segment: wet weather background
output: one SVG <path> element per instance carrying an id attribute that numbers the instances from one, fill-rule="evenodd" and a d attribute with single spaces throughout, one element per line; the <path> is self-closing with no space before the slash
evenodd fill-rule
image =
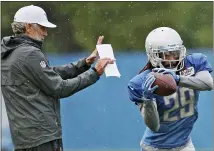
<path id="1" fill-rule="evenodd" d="M 109 149 L 122 150 L 126 149 L 135 150 L 139 150 L 139 143 L 144 131 L 145 126 L 138 110 L 136 106 L 128 100 L 126 87 L 129 80 L 143 67 L 147 60 L 145 53 L 144 42 L 146 37 L 151 30 L 160 26 L 165 26 L 172 27 L 180 33 L 185 45 L 188 49 L 188 53 L 197 52 L 201 52 L 208 56 L 208 60 L 212 63 L 213 26 L 213 7 L 212 2 L 43 2 L 1 2 L 1 9 L 2 22 L 1 29 L 1 38 L 4 36 L 12 35 L 11 25 L 15 12 L 21 7 L 28 5 L 36 5 L 42 7 L 46 12 L 49 20 L 58 26 L 54 29 L 48 29 L 48 35 L 43 46 L 43 50 L 47 54 L 51 64 L 56 65 L 65 64 L 86 56 L 90 54 L 95 47 L 96 42 L 99 35 L 105 35 L 104 43 L 112 44 L 119 69 L 121 74 L 121 78 L 107 78 L 104 76 L 94 85 L 70 97 L 61 100 L 64 148 L 71 150 L 82 149 L 89 150 L 102 149 L 111 150 Z M 212 92 L 201 92 L 199 104 L 199 118 L 195 125 L 192 134 L 192 138 L 196 148 L 203 149 L 212 150 L 213 147 L 212 142 Z M 2 144 L 6 150 L 12 150 L 8 126 L 5 122 L 5 113 L 3 113 L 3 121 L 2 134 L 3 132 Z"/>

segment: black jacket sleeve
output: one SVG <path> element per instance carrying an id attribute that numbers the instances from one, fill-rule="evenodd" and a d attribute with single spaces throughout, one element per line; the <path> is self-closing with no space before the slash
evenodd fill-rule
<path id="1" fill-rule="evenodd" d="M 71 79 L 63 80 L 61 76 L 49 66 L 47 61 L 43 53 L 39 50 L 35 50 L 26 56 L 22 70 L 24 71 L 22 71 L 25 75 L 27 77 L 36 85 L 48 95 L 56 97 L 61 98 L 67 97 L 91 85 L 95 83 L 99 78 L 98 74 L 93 70 L 91 69 L 81 74 L 76 77 Z"/>
<path id="2" fill-rule="evenodd" d="M 90 66 L 87 65 L 86 60 L 87 59 L 82 59 L 80 60 L 66 65 L 58 66 L 54 66 L 52 67 L 55 72 L 59 73 L 59 74 L 62 78 L 62 79 L 66 80 L 67 79 L 73 78 L 86 71 L 91 68 L 90 67 Z"/>

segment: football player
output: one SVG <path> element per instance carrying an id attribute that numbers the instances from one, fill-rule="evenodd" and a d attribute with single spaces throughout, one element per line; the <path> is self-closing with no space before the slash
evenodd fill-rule
<path id="1" fill-rule="evenodd" d="M 200 53 L 186 54 L 186 49 L 180 36 L 175 30 L 168 27 L 159 27 L 159 28 L 152 30 L 148 35 L 145 42 L 146 51 L 148 58 L 148 63 L 140 72 L 140 73 L 130 80 L 128 84 L 128 91 L 130 100 L 134 102 L 139 108 L 144 119 L 144 121 L 147 127 L 141 142 L 142 151 L 196 151 L 192 143 L 190 136 L 192 129 L 198 117 L 198 111 L 197 107 L 200 91 L 212 90 L 213 86 L 213 80 L 211 74 L 212 68 L 207 59 L 206 56 Z M 159 87 L 156 85 L 152 87 L 152 85 L 155 80 L 155 76 L 149 73 L 156 72 L 164 74 L 171 74 L 174 78 L 177 84 L 177 91 L 173 94 L 165 97 L 154 94 L 154 91 Z"/>

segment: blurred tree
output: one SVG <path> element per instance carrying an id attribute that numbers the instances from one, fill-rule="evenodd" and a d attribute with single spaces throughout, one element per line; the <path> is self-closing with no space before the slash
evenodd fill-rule
<path id="1" fill-rule="evenodd" d="M 146 37 L 151 30 L 160 26 L 167 26 L 173 28 L 178 31 L 183 39 L 184 43 L 187 48 L 202 47 L 212 47 L 213 40 L 212 33 L 213 13 L 212 2 L 58 2 L 36 2 L 2 2 L 2 32 L 1 36 L 11 35 L 12 33 L 10 24 L 12 23 L 14 14 L 20 7 L 32 4 L 42 7 L 47 13 L 49 20 L 57 25 L 57 29 L 49 29 L 49 35 L 44 44 L 45 50 L 52 52 L 90 51 L 94 49 L 98 35 L 103 34 L 105 37 L 104 43 L 111 43 L 114 49 L 120 51 L 129 51 L 139 49 L 144 51 L 144 42 Z"/>

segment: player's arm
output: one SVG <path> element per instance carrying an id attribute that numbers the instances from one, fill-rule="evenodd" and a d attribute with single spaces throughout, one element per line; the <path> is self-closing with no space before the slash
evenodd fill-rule
<path id="1" fill-rule="evenodd" d="M 91 67 L 88 64 L 87 66 L 86 59 L 80 59 L 80 60 L 69 64 L 60 66 L 56 66 L 52 67 L 54 71 L 58 73 L 62 78 L 62 79 L 66 80 L 67 79 L 73 78 L 86 71 Z"/>
<path id="2" fill-rule="evenodd" d="M 149 81 L 150 80 L 145 80 L 145 82 L 143 85 L 141 81 L 142 81 L 140 75 L 137 75 L 137 76 L 133 78 L 138 79 L 140 80 L 131 80 L 128 85 L 128 89 L 129 99 L 135 103 L 139 108 L 142 116 L 147 127 L 153 131 L 157 131 L 159 129 L 160 125 L 159 118 L 159 114 L 157 110 L 157 108 L 156 101 L 148 96 L 148 95 L 152 96 L 152 94 L 155 89 L 148 89 L 149 87 L 151 88 L 151 86 L 154 81 L 154 77 Z M 132 81 L 138 81 L 138 84 L 137 84 Z M 145 85 L 149 84 L 148 85 L 148 86 Z M 148 77 L 147 79 L 149 79 Z"/>
<path id="3" fill-rule="evenodd" d="M 210 90 L 214 89 L 213 88 L 213 79 L 210 73 L 213 71 L 212 67 L 209 63 L 206 56 L 200 53 L 195 53 L 191 55 L 190 55 L 188 60 L 189 60 L 194 67 L 194 69 L 196 73 L 195 75 L 190 77 L 180 75 L 180 81 L 179 79 L 178 85 L 201 91 Z"/>
<path id="4" fill-rule="evenodd" d="M 212 73 L 212 68 L 210 64 L 208 62 L 206 56 L 205 56 L 200 53 L 196 53 L 198 54 L 193 54 L 189 60 L 192 64 L 196 73 L 194 76 L 187 76 L 177 75 L 173 72 L 170 70 L 162 68 L 156 68 L 152 70 L 155 72 L 157 72 L 165 74 L 171 74 L 174 78 L 178 85 L 196 90 L 202 91 L 211 90 L 213 89 L 213 79 L 210 73 L 211 71 Z"/>
<path id="5" fill-rule="evenodd" d="M 149 100 L 151 101 L 146 101 L 143 103 L 137 103 L 138 106 L 140 110 L 142 116 L 147 127 L 153 131 L 158 131 L 160 127 L 159 116 L 159 114 L 157 110 L 157 106 L 156 101 Z"/>
<path id="6" fill-rule="evenodd" d="M 191 77 L 185 76 L 180 76 L 180 79 L 178 85 L 181 86 L 189 88 L 196 90 L 203 91 L 208 90 L 212 90 L 213 88 L 213 79 L 210 73 L 206 70 L 205 71 L 201 71 L 197 73 L 196 74 L 196 75 Z"/>

